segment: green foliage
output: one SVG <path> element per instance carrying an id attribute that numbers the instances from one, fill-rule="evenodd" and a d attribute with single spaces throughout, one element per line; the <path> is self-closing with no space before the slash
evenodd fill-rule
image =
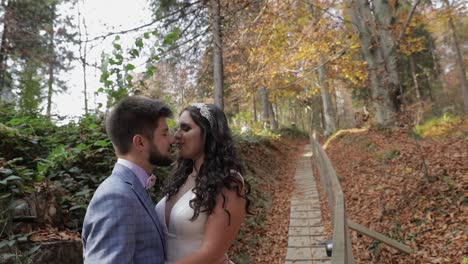
<path id="1" fill-rule="evenodd" d="M 160 56 L 170 49 L 180 37 L 180 28 L 174 27 L 166 36 L 160 36 L 157 31 L 151 31 L 143 33 L 143 36 L 136 39 L 132 47 L 127 50 L 123 49 L 120 43 L 120 36 L 116 36 L 113 42 L 113 50 L 112 54 L 102 54 L 101 65 L 101 74 L 100 81 L 104 86 L 99 88 L 97 93 L 103 93 L 107 95 L 107 108 L 111 107 L 117 102 L 131 94 L 140 94 L 143 89 L 148 89 L 146 81 L 154 75 L 155 65 L 160 59 Z M 144 69 L 132 63 L 135 61 L 140 61 L 145 60 L 145 65 Z M 141 77 L 137 76 L 136 70 L 142 71 Z"/>
<path id="2" fill-rule="evenodd" d="M 445 113 L 443 116 L 431 119 L 424 123 L 413 128 L 413 132 L 415 136 L 422 138 L 443 138 L 452 135 L 458 137 L 463 137 L 468 138 L 468 124 L 464 118 L 450 115 Z"/>
<path id="3" fill-rule="evenodd" d="M 233 126 L 230 127 L 235 128 L 239 128 L 245 125 L 250 124 L 253 118 L 252 113 L 247 111 L 243 111 L 236 113 L 231 119 L 232 122 L 231 122 Z"/>
<path id="4" fill-rule="evenodd" d="M 38 0 L 34 1 L 5 1 L 2 5 L 4 17 L 2 21 L 4 30 L 2 45 L 8 44 L 8 48 L 2 50 L 2 60 L 0 70 L 0 93 L 4 88 L 7 93 L 15 96 L 14 101 L 23 112 L 40 111 L 39 107 L 46 97 L 50 88 L 54 91 L 66 90 L 64 83 L 57 72 L 69 69 L 72 57 L 69 43 L 73 41 L 74 35 L 69 33 L 71 20 L 60 16 L 57 11 L 60 4 L 67 2 L 73 5 L 72 1 L 52 0 Z"/>
<path id="5" fill-rule="evenodd" d="M 6 239 L 2 240 L 0 243 L 0 250 L 7 247 L 14 250 L 9 250 L 10 252 L 12 251 L 15 253 L 10 253 L 0 254 L 0 263 L 8 264 L 9 263 L 15 264 L 22 263 L 32 263 L 32 258 L 31 258 L 33 254 L 40 250 L 41 245 L 37 245 L 29 248 L 21 245 L 28 241 L 28 237 L 33 233 L 29 233 L 27 234 L 21 234 L 11 235 Z"/>
<path id="6" fill-rule="evenodd" d="M 24 196 L 26 191 L 33 192 L 32 183 L 46 181 L 56 192 L 55 196 L 65 216 L 65 225 L 73 229 L 80 229 L 87 206 L 97 186 L 109 175 L 116 160 L 113 148 L 103 126 L 103 117 L 96 115 L 83 116 L 77 123 L 72 122 L 63 126 L 57 126 L 41 115 L 24 116 L 17 112 L 11 107 L 4 107 L 8 110 L 0 114 L 0 200 L 5 201 Z M 169 174 L 169 168 L 160 168 L 156 173 L 162 178 Z M 9 210 L 5 209 L 3 223 L 8 223 Z M 163 181 L 158 182 L 160 188 Z"/>
<path id="7" fill-rule="evenodd" d="M 92 115 L 83 117 L 77 124 L 73 123 L 59 127 L 50 122 L 46 117 L 38 115 L 24 116 L 16 112 L 11 108 L 6 107 L 7 111 L 0 114 L 0 197 L 11 199 L 23 196 L 24 191 L 35 191 L 30 186 L 36 181 L 47 181 L 58 189 L 57 198 L 64 212 L 69 214 L 70 222 L 66 223 L 69 227 L 80 228 L 86 206 L 98 184 L 109 174 L 115 159 L 111 144 L 103 129 L 101 117 Z"/>
<path id="8" fill-rule="evenodd" d="M 308 135 L 307 133 L 296 128 L 288 127 L 284 128 L 282 128 L 277 131 L 280 135 L 282 137 L 292 138 L 299 139 L 308 139 Z"/>

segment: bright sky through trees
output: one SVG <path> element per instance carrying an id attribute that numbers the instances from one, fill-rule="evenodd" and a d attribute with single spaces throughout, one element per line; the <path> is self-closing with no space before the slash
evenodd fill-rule
<path id="1" fill-rule="evenodd" d="M 86 22 L 89 39 L 104 35 L 110 32 L 115 32 L 133 28 L 148 22 L 151 18 L 151 14 L 146 0 L 135 0 L 131 1 L 125 0 L 83 0 L 79 2 L 79 8 Z M 56 95 L 54 100 L 53 113 L 63 116 L 77 117 L 84 114 L 83 75 L 82 69 L 78 61 L 73 62 L 74 69 L 67 73 L 65 73 L 69 90 L 65 93 Z M 90 64 L 96 64 L 99 68 L 102 50 L 108 53 L 112 51 L 112 43 L 114 35 L 103 40 L 94 41 L 88 44 L 88 55 L 87 59 Z M 94 109 L 97 103 L 103 103 L 105 99 L 95 97 L 94 92 L 102 85 L 99 83 L 100 71 L 98 68 L 88 67 L 86 79 L 87 79 L 89 104 L 90 109 Z M 121 36 L 121 42 L 124 46 L 133 42 L 137 33 L 130 33 Z M 71 12 L 76 19 L 78 12 L 77 8 L 74 10 L 62 10 L 59 12 Z M 79 56 L 78 51 L 78 46 L 73 48 L 76 53 L 75 56 Z"/>

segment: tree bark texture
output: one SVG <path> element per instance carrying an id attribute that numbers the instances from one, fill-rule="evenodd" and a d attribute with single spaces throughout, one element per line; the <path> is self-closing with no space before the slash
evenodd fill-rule
<path id="1" fill-rule="evenodd" d="M 467 116 L 468 114 L 468 83 L 466 75 L 464 62 L 462 54 L 460 48 L 458 37 L 456 33 L 455 25 L 453 20 L 452 15 L 449 15 L 449 19 L 448 22 L 450 33 L 452 37 L 455 51 L 456 59 L 456 63 L 458 67 L 459 71 L 460 86 L 463 97 L 464 107 L 464 112 Z M 448 0 L 444 1 L 448 9 L 450 6 Z"/>
<path id="2" fill-rule="evenodd" d="M 415 122 L 414 120 L 415 125 L 419 125 L 420 122 L 422 118 L 422 106 L 421 95 L 419 87 L 419 85 L 416 73 L 416 68 L 413 56 L 411 54 L 409 57 L 410 62 L 411 74 L 413 79 L 415 92 L 416 97 L 417 101 L 416 103 L 417 105 L 416 115 Z"/>
<path id="3" fill-rule="evenodd" d="M 267 101 L 268 105 L 269 117 L 270 128 L 273 129 L 277 129 L 277 123 L 276 119 L 277 115 L 275 115 L 275 113 L 273 109 L 273 105 L 269 100 Z"/>
<path id="4" fill-rule="evenodd" d="M 49 33 L 49 42 L 51 53 L 49 54 L 48 71 L 48 76 L 49 74 L 48 81 L 47 103 L 47 115 L 49 118 L 51 117 L 52 99 L 53 94 L 54 90 L 53 91 L 54 75 L 54 69 L 56 61 L 56 58 L 54 50 L 55 49 L 54 44 L 54 36 L 55 38 L 53 22 L 55 20 L 55 16 L 52 22 L 51 29 Z"/>
<path id="5" fill-rule="evenodd" d="M 317 135 L 320 130 L 322 129 L 321 120 L 321 114 L 323 105 L 321 102 L 321 98 L 318 96 L 314 96 L 313 99 L 312 103 L 311 120 L 312 118 L 311 123 L 313 134 Z"/>
<path id="6" fill-rule="evenodd" d="M 224 90 L 223 83 L 224 85 L 223 76 L 223 67 L 222 48 L 221 27 L 220 4 L 220 0 L 211 0 L 211 20 L 212 24 L 213 46 L 213 67 L 214 81 L 214 103 L 224 111 Z"/>
<path id="7" fill-rule="evenodd" d="M 9 30 L 10 13 L 10 9 L 8 3 L 8 1 L 2 1 L 1 4 L 4 9 L 3 26 L 2 36 L 0 46 L 0 99 L 3 99 L 3 95 L 7 93 L 6 88 L 6 80 L 5 82 L 7 71 L 6 66 L 8 56 L 7 51 L 8 53 L 8 44 L 7 42 Z"/>
<path id="8" fill-rule="evenodd" d="M 257 113 L 256 98 L 256 93 L 254 93 L 256 92 L 252 93 L 252 98 L 253 114 L 253 120 L 255 124 L 257 121 Z"/>
<path id="9" fill-rule="evenodd" d="M 262 122 L 264 126 L 269 126 L 270 122 L 269 123 L 270 117 L 270 109 L 268 97 L 268 92 L 266 88 L 264 87 L 262 87 L 260 91 L 261 95 L 262 109 Z"/>
<path id="10" fill-rule="evenodd" d="M 399 85 L 398 73 L 396 71 L 396 50 L 395 41 L 390 31 L 392 23 L 394 21 L 391 8 L 388 2 L 383 0 L 377 0 L 373 1 L 375 9 L 373 15 L 370 4 L 367 0 L 349 0 L 347 8 L 350 19 L 359 35 L 359 39 L 362 51 L 369 68 L 369 76 L 373 101 L 376 112 L 376 120 L 379 125 L 386 126 L 390 126 L 397 111 L 395 101 Z M 382 17 L 376 18 L 377 14 Z"/>
<path id="11" fill-rule="evenodd" d="M 330 92 L 327 78 L 326 74 L 326 69 L 324 64 L 321 64 L 318 68 L 318 72 L 320 91 L 323 105 L 325 125 L 325 136 L 329 136 L 336 131 L 335 112 Z"/>

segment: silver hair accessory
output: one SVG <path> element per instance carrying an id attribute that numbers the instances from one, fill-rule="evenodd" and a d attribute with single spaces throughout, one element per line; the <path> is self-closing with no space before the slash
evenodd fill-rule
<path id="1" fill-rule="evenodd" d="M 207 105 L 208 104 L 200 103 L 196 103 L 192 105 L 196 107 L 200 110 L 200 114 L 206 119 L 207 119 L 210 124 L 210 127 L 213 127 L 213 123 L 214 123 L 213 117 Z"/>

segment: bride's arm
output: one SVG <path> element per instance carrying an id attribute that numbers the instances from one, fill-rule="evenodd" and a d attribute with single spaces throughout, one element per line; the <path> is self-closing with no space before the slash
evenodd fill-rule
<path id="1" fill-rule="evenodd" d="M 208 218 L 205 229 L 203 241 L 200 249 L 189 255 L 177 260 L 175 264 L 220 263 L 225 257 L 225 255 L 238 233 L 241 225 L 245 217 L 245 206 L 246 200 L 243 198 L 238 196 L 235 191 L 224 189 L 222 192 L 227 200 L 224 203 L 226 208 L 230 214 L 230 224 L 228 215 L 223 207 L 223 198 L 221 194 L 217 197 L 215 206 L 212 213 Z"/>

